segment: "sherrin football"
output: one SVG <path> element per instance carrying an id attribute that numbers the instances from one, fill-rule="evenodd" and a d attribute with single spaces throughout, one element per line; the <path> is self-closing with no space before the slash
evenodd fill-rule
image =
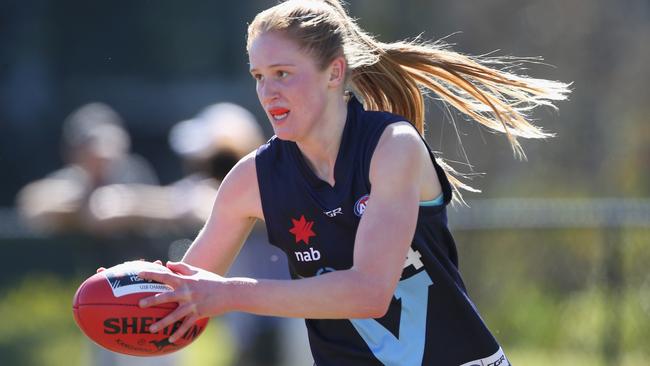
<path id="1" fill-rule="evenodd" d="M 203 332 L 210 318 L 200 319 L 174 343 L 169 342 L 169 336 L 181 325 L 179 321 L 155 333 L 149 332 L 149 326 L 167 315 L 177 307 L 176 303 L 163 304 L 141 309 L 138 304 L 140 299 L 173 290 L 166 285 L 142 279 L 137 275 L 143 270 L 170 270 L 159 264 L 142 261 L 133 261 L 120 264 L 95 274 L 82 283 L 75 294 L 73 302 L 73 312 L 76 323 L 86 336 L 99 345 L 111 351 L 134 356 L 157 356 L 174 352 L 190 344 Z"/>

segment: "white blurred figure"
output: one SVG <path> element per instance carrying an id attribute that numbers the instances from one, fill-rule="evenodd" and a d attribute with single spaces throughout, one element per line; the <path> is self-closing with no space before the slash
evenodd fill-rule
<path id="1" fill-rule="evenodd" d="M 264 143 L 264 138 L 261 128 L 253 115 L 246 109 L 236 104 L 224 102 L 211 105 L 202 110 L 195 118 L 179 122 L 170 131 L 169 140 L 170 146 L 182 159 L 187 176 L 173 185 L 177 192 L 177 209 L 183 210 L 187 221 L 197 221 L 202 226 L 211 211 L 214 197 L 219 184 L 235 164 L 244 156 Z"/>

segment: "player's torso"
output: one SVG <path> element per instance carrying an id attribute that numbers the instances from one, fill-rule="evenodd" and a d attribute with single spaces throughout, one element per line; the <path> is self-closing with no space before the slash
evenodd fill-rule
<path id="1" fill-rule="evenodd" d="M 456 365 L 491 354 L 499 348 L 466 295 L 456 265 L 455 245 L 447 228 L 445 206 L 451 198 L 451 189 L 443 170 L 434 163 L 444 191 L 444 204 L 434 207 L 420 207 L 414 239 L 405 261 L 401 277 L 386 315 L 380 319 L 356 319 L 346 320 L 312 319 L 306 321 L 313 355 L 318 366 L 337 365 L 414 365 L 427 364 Z M 260 192 L 269 241 L 286 252 L 292 277 L 296 278 L 317 276 L 331 271 L 344 270 L 352 266 L 356 231 L 369 199 L 371 190 L 368 174 L 371 157 L 380 135 L 387 125 L 403 119 L 385 114 L 364 114 L 366 119 L 350 119 L 350 113 L 360 113 L 358 106 L 350 108 L 334 173 L 336 183 L 333 187 L 319 179 L 311 170 L 295 144 L 275 139 L 257 152 L 256 163 Z M 474 334 L 470 340 L 466 334 Z"/>
<path id="2" fill-rule="evenodd" d="M 270 242 L 286 252 L 293 277 L 309 277 L 335 270 L 351 268 L 355 235 L 371 189 L 368 177 L 369 166 L 372 153 L 381 133 L 387 124 L 400 119 L 379 115 L 375 125 L 363 126 L 364 121 L 357 120 L 353 109 L 347 119 L 334 169 L 335 186 L 331 186 L 317 177 L 309 167 L 295 143 L 275 140 L 270 143 L 281 146 L 273 146 L 274 157 L 256 160 L 259 177 L 264 214 Z"/>
<path id="3" fill-rule="evenodd" d="M 355 234 L 359 221 L 358 210 L 363 210 L 368 193 L 361 189 L 351 191 L 358 199 L 349 198 L 338 200 L 333 200 L 329 203 L 297 204 L 291 206 L 281 218 L 274 219 L 284 225 L 276 230 L 273 244 L 281 248 L 286 253 L 293 277 L 310 277 L 331 271 L 351 268 Z"/>

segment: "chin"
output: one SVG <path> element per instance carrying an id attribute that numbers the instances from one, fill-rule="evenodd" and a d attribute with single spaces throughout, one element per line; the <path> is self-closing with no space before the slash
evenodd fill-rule
<path id="1" fill-rule="evenodd" d="M 274 128 L 274 132 L 275 136 L 281 140 L 288 141 L 296 141 L 295 137 L 297 137 L 292 132 L 285 129 L 279 128 Z"/>
<path id="2" fill-rule="evenodd" d="M 275 135 L 281 140 L 297 142 L 299 140 L 304 136 L 300 133 L 304 132 L 295 124 L 295 120 L 285 120 L 280 123 L 274 123 L 272 120 L 271 124 Z"/>

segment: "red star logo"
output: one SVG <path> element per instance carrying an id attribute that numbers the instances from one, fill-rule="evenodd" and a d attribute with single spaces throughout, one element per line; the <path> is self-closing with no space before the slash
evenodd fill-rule
<path id="1" fill-rule="evenodd" d="M 317 235 L 312 231 L 312 227 L 314 223 L 313 221 L 307 221 L 302 214 L 299 220 L 297 220 L 292 218 L 293 227 L 288 231 L 295 235 L 295 240 L 297 244 L 301 241 L 309 245 L 309 238 Z"/>

